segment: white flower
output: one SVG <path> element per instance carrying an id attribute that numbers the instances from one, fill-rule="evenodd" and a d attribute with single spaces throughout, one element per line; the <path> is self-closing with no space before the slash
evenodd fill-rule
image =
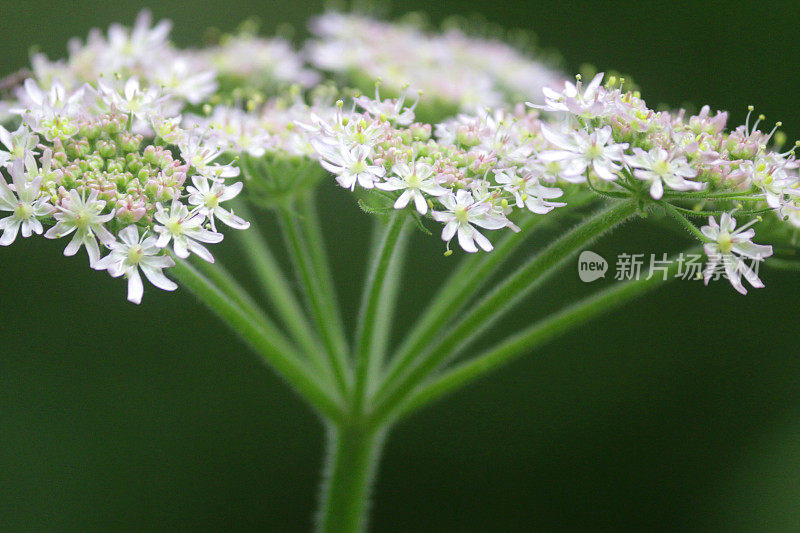
<path id="1" fill-rule="evenodd" d="M 401 95 L 398 99 L 392 99 L 380 100 L 379 87 L 376 83 L 375 97 L 374 99 L 361 96 L 353 100 L 368 113 L 382 120 L 393 122 L 398 125 L 408 125 L 412 123 L 415 117 L 414 110 L 417 104 L 417 101 L 409 108 L 404 108 L 405 100 L 405 94 Z"/>
<path id="2" fill-rule="evenodd" d="M 311 143 L 320 156 L 320 164 L 327 170 L 336 175 L 336 180 L 343 187 L 354 191 L 356 184 L 367 189 L 374 188 L 377 180 L 385 175 L 385 167 L 370 164 L 368 159 L 371 154 L 371 149 L 363 145 L 356 145 L 351 147 L 341 144 L 334 146 L 313 138 Z"/>
<path id="3" fill-rule="evenodd" d="M 145 90 L 141 89 L 138 77 L 131 77 L 125 82 L 122 92 L 106 84 L 102 79 L 98 79 L 98 88 L 105 97 L 107 103 L 123 113 L 132 115 L 141 120 L 147 120 L 153 115 L 158 115 L 160 107 L 165 99 L 158 87 L 152 86 Z"/>
<path id="4" fill-rule="evenodd" d="M 762 261 L 773 254 L 772 246 L 754 244 L 751 240 L 756 232 L 750 227 L 756 219 L 736 230 L 736 220 L 728 213 L 722 213 L 719 224 L 713 217 L 709 216 L 709 225 L 701 227 L 701 231 L 705 236 L 713 241 L 705 244 L 704 249 L 709 261 L 704 273 L 704 280 L 707 285 L 718 266 L 722 262 L 726 274 L 733 287 L 742 294 L 748 293 L 741 281 L 741 275 L 755 288 L 764 288 L 763 284 L 755 272 L 742 258 L 748 258 L 754 261 Z"/>
<path id="5" fill-rule="evenodd" d="M 589 133 L 582 130 L 573 131 L 566 135 L 558 132 L 542 123 L 541 129 L 545 139 L 561 150 L 550 150 L 541 152 L 538 156 L 542 161 L 549 162 L 559 161 L 563 164 L 561 177 L 568 181 L 581 182 L 585 179 L 584 175 L 589 167 L 603 180 L 612 181 L 617 179 L 617 173 L 622 167 L 618 164 L 622 159 L 623 151 L 628 147 L 627 143 L 613 143 L 611 126 L 607 126 Z"/>
<path id="6" fill-rule="evenodd" d="M 213 164 L 213 161 L 223 154 L 224 150 L 218 146 L 207 142 L 207 140 L 198 135 L 192 135 L 180 140 L 178 144 L 183 159 L 193 167 L 201 174 L 215 180 L 234 177 L 238 176 L 240 172 L 239 168 L 229 165 L 225 165 Z"/>
<path id="7" fill-rule="evenodd" d="M 0 230 L 4 231 L 0 239 L 0 245 L 7 246 L 14 242 L 21 229 L 22 237 L 28 238 L 33 234 L 39 234 L 43 233 L 43 227 L 38 217 L 48 216 L 52 211 L 52 206 L 48 204 L 46 198 L 39 198 L 42 177 L 38 176 L 29 182 L 25 174 L 23 159 L 16 159 L 10 169 L 14 189 L 12 189 L 0 175 L 0 211 L 9 211 L 13 214 L 0 220 Z"/>
<path id="8" fill-rule="evenodd" d="M 442 233 L 442 239 L 448 243 L 457 234 L 459 244 L 465 251 L 473 253 L 478 251 L 476 244 L 485 251 L 491 251 L 493 247 L 490 241 L 472 226 L 474 225 L 491 230 L 499 229 L 508 225 L 508 220 L 494 213 L 491 204 L 476 201 L 471 192 L 461 189 L 454 195 L 450 194 L 440 197 L 439 201 L 448 211 L 433 211 L 432 215 L 435 220 L 445 224 Z"/>
<path id="9" fill-rule="evenodd" d="M 683 191 L 703 189 L 704 184 L 687 180 L 697 176 L 697 171 L 690 166 L 685 156 L 675 152 L 668 152 L 659 146 L 648 151 L 638 148 L 633 148 L 633 155 L 624 156 L 625 162 L 630 166 L 635 168 L 633 174 L 636 178 L 650 183 L 650 193 L 653 199 L 658 200 L 662 198 L 665 184 L 673 190 Z"/>
<path id="10" fill-rule="evenodd" d="M 189 194 L 188 203 L 198 207 L 197 213 L 209 219 L 212 230 L 216 232 L 215 217 L 230 227 L 236 229 L 249 229 L 250 223 L 221 207 L 220 202 L 229 200 L 237 196 L 243 188 L 243 182 L 237 182 L 229 186 L 215 181 L 210 182 L 206 176 L 197 175 L 192 177 L 193 186 L 186 187 Z"/>
<path id="11" fill-rule="evenodd" d="M 156 244 L 159 248 L 165 248 L 171 239 L 173 243 L 173 249 L 176 255 L 181 258 L 187 258 L 190 252 L 213 264 L 214 259 L 210 252 L 199 242 L 210 243 L 217 243 L 223 240 L 222 234 L 207 230 L 202 227 L 206 216 L 190 212 L 188 208 L 178 200 L 174 200 L 168 212 L 160 204 L 154 218 L 162 225 L 157 225 L 154 229 L 159 235 Z"/>
<path id="12" fill-rule="evenodd" d="M 62 199 L 54 215 L 57 223 L 45 233 L 45 237 L 53 239 L 63 237 L 74 232 L 74 236 L 64 251 L 65 256 L 74 256 L 81 246 L 85 246 L 90 260 L 90 266 L 94 266 L 99 259 L 100 253 L 97 238 L 107 246 L 115 242 L 115 237 L 102 225 L 113 218 L 113 212 L 106 214 L 102 214 L 107 202 L 98 199 L 98 190 L 92 190 L 87 199 L 83 197 L 73 188 L 67 197 Z"/>
<path id="13" fill-rule="evenodd" d="M 26 153 L 34 151 L 39 142 L 39 137 L 31 132 L 25 124 L 21 124 L 14 132 L 10 132 L 0 125 L 0 143 L 6 147 L 7 151 L 0 149 L 0 166 L 5 165 L 10 159 L 20 159 L 24 157 Z"/>
<path id="14" fill-rule="evenodd" d="M 605 103 L 602 98 L 605 90 L 600 86 L 604 73 L 598 73 L 583 91 L 581 80 L 574 84 L 565 80 L 563 92 L 558 92 L 546 87 L 542 88 L 545 98 L 545 106 L 540 106 L 528 103 L 530 107 L 540 108 L 549 111 L 566 111 L 575 115 L 588 117 L 601 115 L 605 108 Z"/>
<path id="15" fill-rule="evenodd" d="M 503 185 L 504 190 L 513 195 L 517 207 L 526 207 L 535 214 L 546 214 L 556 207 L 561 207 L 567 205 L 562 202 L 554 202 L 549 200 L 562 196 L 563 192 L 560 188 L 544 186 L 540 183 L 539 179 L 535 174 L 528 172 L 523 175 L 513 171 L 496 171 L 495 178 L 497 183 Z"/>
<path id="16" fill-rule="evenodd" d="M 427 199 L 424 194 L 436 197 L 446 194 L 450 191 L 438 184 L 434 175 L 434 170 L 430 165 L 420 162 L 414 162 L 410 164 L 403 162 L 399 162 L 392 167 L 393 176 L 388 177 L 384 183 L 379 183 L 377 187 L 384 190 L 404 190 L 393 205 L 395 209 L 404 209 L 413 198 L 418 214 L 425 215 L 428 209 Z"/>
<path id="17" fill-rule="evenodd" d="M 177 285 L 163 275 L 162 269 L 174 266 L 174 261 L 169 257 L 161 254 L 162 250 L 156 246 L 156 238 L 152 236 L 140 237 L 136 225 L 130 225 L 123 229 L 119 234 L 121 241 L 110 244 L 111 253 L 97 262 L 94 268 L 98 270 L 107 270 L 112 277 L 119 277 L 123 275 L 128 279 L 128 300 L 133 303 L 140 304 L 143 296 L 143 285 L 139 270 L 143 272 L 146 278 L 155 286 L 164 290 L 171 291 L 177 289 Z"/>

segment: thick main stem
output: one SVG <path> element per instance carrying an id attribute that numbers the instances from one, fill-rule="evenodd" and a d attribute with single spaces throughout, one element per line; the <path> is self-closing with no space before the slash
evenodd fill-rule
<path id="1" fill-rule="evenodd" d="M 343 424 L 338 426 L 330 426 L 328 432 L 328 448 L 317 525 L 318 531 L 326 533 L 355 533 L 365 530 L 370 501 L 370 494 L 386 434 L 385 429 L 371 429 L 361 425 L 354 424 L 350 425 Z"/>

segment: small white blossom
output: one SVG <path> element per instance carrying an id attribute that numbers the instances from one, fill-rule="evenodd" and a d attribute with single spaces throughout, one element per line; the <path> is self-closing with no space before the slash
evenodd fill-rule
<path id="1" fill-rule="evenodd" d="M 112 277 L 119 277 L 124 275 L 128 281 L 128 293 L 127 298 L 131 303 L 140 304 L 143 296 L 143 284 L 139 269 L 154 286 L 171 292 L 177 288 L 177 284 L 165 277 L 161 270 L 174 266 L 174 261 L 169 257 L 162 254 L 162 249 L 156 246 L 156 238 L 152 236 L 140 236 L 136 225 L 129 225 L 119 233 L 120 241 L 109 244 L 110 253 L 93 266 L 98 270 L 107 270 Z"/>
<path id="2" fill-rule="evenodd" d="M 85 246 L 90 260 L 90 266 L 94 266 L 99 259 L 100 253 L 97 238 L 108 247 L 115 242 L 114 236 L 103 225 L 114 217 L 113 213 L 102 214 L 107 202 L 98 199 L 98 190 L 92 190 L 86 199 L 77 190 L 71 189 L 67 197 L 61 200 L 54 215 L 57 223 L 45 233 L 45 237 L 53 239 L 60 238 L 75 233 L 71 241 L 67 246 L 64 252 L 64 256 L 72 256 L 76 254 L 81 246 Z"/>
<path id="3" fill-rule="evenodd" d="M 574 84 L 565 80 L 563 92 L 559 92 L 546 87 L 542 88 L 545 98 L 545 106 L 540 106 L 529 103 L 527 105 L 550 111 L 566 111 L 578 116 L 598 116 L 605 110 L 605 103 L 602 98 L 604 91 L 601 85 L 604 74 L 599 72 L 584 90 L 580 80 Z"/>
<path id="4" fill-rule="evenodd" d="M 748 293 L 741 281 L 742 275 L 755 288 L 765 287 L 754 270 L 745 262 L 743 257 L 754 261 L 762 261 L 773 254 L 772 246 L 754 244 L 751 239 L 755 236 L 755 231 L 750 227 L 756 220 L 736 230 L 736 220 L 728 213 L 722 213 L 719 224 L 713 217 L 709 216 L 709 225 L 700 228 L 702 233 L 713 242 L 705 243 L 704 249 L 709 261 L 704 273 L 704 280 L 707 285 L 718 266 L 721 262 L 726 274 L 733 287 L 742 294 Z"/>
<path id="5" fill-rule="evenodd" d="M 190 252 L 213 264 L 214 259 L 210 252 L 201 243 L 220 243 L 223 239 L 223 235 L 203 228 L 205 218 L 202 214 L 190 212 L 188 208 L 178 200 L 174 200 L 168 211 L 160 205 L 154 216 L 159 225 L 155 226 L 154 231 L 159 234 L 156 244 L 159 248 L 164 248 L 173 240 L 173 249 L 176 255 L 181 258 L 187 258 Z"/>
<path id="6" fill-rule="evenodd" d="M 229 186 L 219 182 L 209 180 L 206 176 L 197 175 L 192 177 L 193 186 L 186 187 L 189 194 L 188 203 L 198 208 L 197 212 L 208 219 L 213 231 L 216 232 L 215 218 L 217 218 L 230 227 L 236 229 L 249 229 L 250 223 L 221 207 L 220 203 L 236 197 L 241 191 L 243 187 L 243 182 L 237 182 Z"/>
<path id="7" fill-rule="evenodd" d="M 388 177 L 386 181 L 377 185 L 382 190 L 403 190 L 394 205 L 395 209 L 404 209 L 412 199 L 419 214 L 424 215 L 428 212 L 427 200 L 424 194 L 437 197 L 450 191 L 437 183 L 433 168 L 428 164 L 420 162 L 412 162 L 411 164 L 400 162 L 392 167 L 392 176 Z"/>
<path id="8" fill-rule="evenodd" d="M 568 134 L 563 134 L 543 124 L 541 128 L 542 133 L 547 140 L 559 149 L 543 151 L 538 155 L 541 160 L 547 162 L 559 162 L 563 165 L 561 177 L 569 181 L 580 182 L 584 181 L 586 171 L 590 168 L 602 179 L 608 181 L 614 181 L 622 167 L 619 163 L 622 159 L 623 151 L 628 147 L 627 143 L 615 143 L 612 138 L 612 131 L 610 126 L 603 127 L 590 133 L 580 130 L 573 131 Z"/>
<path id="9" fill-rule="evenodd" d="M 320 156 L 320 164 L 327 170 L 336 175 L 336 180 L 343 187 L 354 191 L 357 184 L 366 189 L 374 188 L 377 180 L 385 175 L 385 167 L 371 164 L 368 160 L 371 150 L 368 146 L 356 145 L 351 147 L 341 144 L 334 146 L 313 138 L 311 143 Z"/>
<path id="10" fill-rule="evenodd" d="M 439 198 L 441 203 L 448 211 L 433 211 L 432 215 L 435 220 L 445 224 L 442 233 L 442 240 L 449 242 L 456 234 L 459 244 L 465 251 L 473 253 L 478 251 L 476 244 L 485 251 L 490 252 L 493 248 L 491 242 L 477 230 L 472 225 L 492 230 L 499 229 L 508 225 L 507 219 L 494 213 L 491 204 L 476 201 L 470 192 L 462 189 L 453 194 L 448 194 Z"/>
<path id="11" fill-rule="evenodd" d="M 704 184 L 689 180 L 696 177 L 698 172 L 691 167 L 684 156 L 674 152 L 669 152 L 659 146 L 648 151 L 638 148 L 633 148 L 633 155 L 625 156 L 625 162 L 634 169 L 633 174 L 636 178 L 650 183 L 650 193 L 653 199 L 660 200 L 663 196 L 665 183 L 671 189 L 679 191 L 699 190 L 703 189 Z"/>
<path id="12" fill-rule="evenodd" d="M 0 230 L 4 230 L 0 238 L 0 245 L 5 246 L 12 244 L 20 231 L 25 239 L 33 234 L 39 234 L 43 233 L 43 227 L 38 217 L 47 216 L 52 210 L 52 206 L 48 204 L 46 199 L 39 197 L 42 178 L 38 176 L 29 181 L 25 174 L 23 159 L 16 159 L 12 165 L 10 171 L 13 183 L 13 190 L 0 175 L 0 211 L 8 211 L 13 212 L 10 216 L 0 219 Z"/>
<path id="13" fill-rule="evenodd" d="M 560 188 L 542 185 L 536 175 L 530 172 L 523 174 L 511 171 L 497 171 L 495 175 L 495 181 L 503 186 L 504 190 L 512 194 L 517 207 L 526 207 L 534 214 L 546 214 L 556 207 L 563 207 L 566 203 L 550 201 L 562 196 L 563 192 Z"/>
<path id="14" fill-rule="evenodd" d="M 222 148 L 209 142 L 204 138 L 198 135 L 192 135 L 180 140 L 178 144 L 183 159 L 193 167 L 201 174 L 215 180 L 239 176 L 240 169 L 231 165 L 220 165 L 213 162 L 225 152 Z"/>
<path id="15" fill-rule="evenodd" d="M 105 83 L 102 79 L 98 80 L 98 86 L 100 93 L 104 95 L 108 104 L 123 113 L 132 115 L 141 120 L 146 120 L 155 115 L 159 114 L 159 110 L 165 99 L 158 87 L 152 86 L 145 90 L 141 88 L 138 78 L 132 76 L 125 83 L 121 91 Z"/>

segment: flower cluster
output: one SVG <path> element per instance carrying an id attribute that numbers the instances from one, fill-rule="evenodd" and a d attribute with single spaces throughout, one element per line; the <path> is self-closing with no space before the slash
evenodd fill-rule
<path id="1" fill-rule="evenodd" d="M 588 85 L 566 82 L 563 91 L 545 90 L 545 105 L 528 104 L 532 107 L 542 109 L 562 119 L 557 125 L 543 126 L 545 137 L 557 148 L 539 153 L 539 158 L 561 165 L 561 177 L 569 181 L 584 182 L 602 194 L 641 197 L 646 194 L 655 201 L 691 215 L 710 213 L 709 225 L 701 228 L 711 271 L 722 263 L 733 286 L 742 293 L 746 292 L 741 282 L 742 275 L 755 287 L 763 286 L 756 274 L 745 265 L 742 258 L 760 261 L 772 254 L 772 247 L 755 245 L 750 240 L 755 234 L 749 227 L 760 220 L 761 214 L 800 228 L 800 179 L 793 149 L 781 154 L 771 149 L 770 142 L 780 122 L 767 134 L 757 129 L 763 117 L 750 125 L 751 108 L 745 125 L 726 132 L 727 112 L 712 114 L 706 105 L 697 115 L 687 117 L 685 112 L 656 111 L 649 108 L 637 93 L 623 91 L 613 80 L 603 87 L 603 73 L 595 76 Z M 759 217 L 737 230 L 735 219 L 731 217 L 733 210 Z"/>
<path id="2" fill-rule="evenodd" d="M 98 80 L 120 78 L 124 79 L 137 78 L 144 89 L 159 90 L 172 101 L 172 112 L 179 112 L 184 103 L 199 104 L 216 91 L 217 86 L 215 69 L 209 61 L 195 52 L 177 49 L 168 40 L 171 24 L 169 20 L 162 20 L 153 26 L 150 11 L 142 10 L 131 29 L 112 23 L 106 36 L 99 29 L 92 29 L 84 43 L 79 39 L 72 39 L 68 44 L 69 54 L 65 60 L 50 61 L 43 53 L 32 56 L 32 70 L 36 81 L 43 86 L 49 86 L 56 80 L 71 92 L 86 83 L 94 85 Z M 20 96 L 22 106 L 30 105 L 23 92 Z"/>
<path id="3" fill-rule="evenodd" d="M 518 209 L 544 214 L 564 204 L 555 200 L 562 195 L 548 166 L 535 158 L 536 151 L 546 144 L 537 112 L 518 107 L 514 112 L 501 111 L 464 115 L 435 126 L 414 122 L 413 109 L 402 106 L 402 100 L 381 100 L 377 97 L 373 100 L 356 98 L 357 107 L 346 113 L 341 102 L 337 113 L 329 119 L 318 118 L 313 125 L 311 143 L 319 155 L 321 165 L 335 175 L 338 183 L 348 189 L 372 189 L 391 196 L 394 209 L 405 209 L 411 202 L 419 216 L 428 215 L 443 224 L 442 239 L 448 242 L 455 237 L 465 251 L 492 250 L 492 243 L 477 229 L 495 230 L 503 228 L 518 229 L 509 216 Z"/>
<path id="4" fill-rule="evenodd" d="M 564 77 L 549 67 L 526 56 L 515 48 L 499 40 L 469 36 L 457 29 L 451 29 L 442 34 L 427 33 L 414 23 L 389 23 L 357 14 L 330 12 L 313 20 L 311 27 L 317 38 L 307 44 L 308 59 L 319 69 L 349 76 L 348 80 L 364 89 L 380 78 L 386 89 L 398 94 L 409 85 L 414 92 L 424 92 L 428 100 L 443 103 L 457 110 L 474 110 L 487 106 L 495 107 L 523 99 L 539 99 L 542 87 L 557 86 Z"/>
<path id="5" fill-rule="evenodd" d="M 175 265 L 167 250 L 184 259 L 193 253 L 210 262 L 214 259 L 202 243 L 218 243 L 224 238 L 215 226 L 218 220 L 233 228 L 244 229 L 249 225 L 220 204 L 236 196 L 242 188 L 241 182 L 226 185 L 226 179 L 238 176 L 238 168 L 215 161 L 223 152 L 198 132 L 181 129 L 176 118 L 164 114 L 161 96 L 152 89 L 142 91 L 135 77 L 122 83 L 121 90 L 98 81 L 99 91 L 86 84 L 71 92 L 56 81 L 46 93 L 31 78 L 25 82 L 23 91 L 31 106 L 16 111 L 21 115 L 21 125 L 12 133 L 0 126 L 0 211 L 7 215 L 0 222 L 2 246 L 12 244 L 20 232 L 23 237 L 43 233 L 48 239 L 70 238 L 64 253 L 70 257 L 85 247 L 92 268 L 107 270 L 113 277 L 125 276 L 128 281 L 128 300 L 139 304 L 144 293 L 140 270 L 154 286 L 173 291 L 177 286 L 163 275 L 162 269 Z M 111 252 L 101 259 L 101 246 Z M 5 180 L 5 171 L 10 175 L 11 185 Z"/>

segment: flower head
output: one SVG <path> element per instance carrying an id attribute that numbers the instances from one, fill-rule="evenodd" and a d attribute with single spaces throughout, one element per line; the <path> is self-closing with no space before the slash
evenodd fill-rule
<path id="1" fill-rule="evenodd" d="M 171 291 L 177 289 L 177 285 L 163 275 L 163 269 L 176 265 L 169 256 L 164 255 L 164 251 L 156 245 L 156 238 L 152 236 L 139 235 L 139 231 L 135 225 L 125 227 L 119 234 L 120 240 L 109 244 L 110 253 L 93 266 L 98 270 L 107 270 L 112 277 L 126 276 L 128 283 L 128 293 L 127 298 L 131 303 L 140 304 L 142 299 L 144 289 L 141 277 L 140 270 L 153 285 L 163 290 Z"/>
<path id="2" fill-rule="evenodd" d="M 750 227 L 756 220 L 737 229 L 737 221 L 728 213 L 723 213 L 718 224 L 714 217 L 709 217 L 709 224 L 700 228 L 703 234 L 711 241 L 704 245 L 704 250 L 709 260 L 708 264 L 704 272 L 704 278 L 706 285 L 710 281 L 718 265 L 723 266 L 725 274 L 732 285 L 737 291 L 743 294 L 748 293 L 741 281 L 742 275 L 755 289 L 764 287 L 755 270 L 744 261 L 749 258 L 754 264 L 762 261 L 773 254 L 772 246 L 755 244 L 751 241 L 755 234 L 755 230 Z"/>

